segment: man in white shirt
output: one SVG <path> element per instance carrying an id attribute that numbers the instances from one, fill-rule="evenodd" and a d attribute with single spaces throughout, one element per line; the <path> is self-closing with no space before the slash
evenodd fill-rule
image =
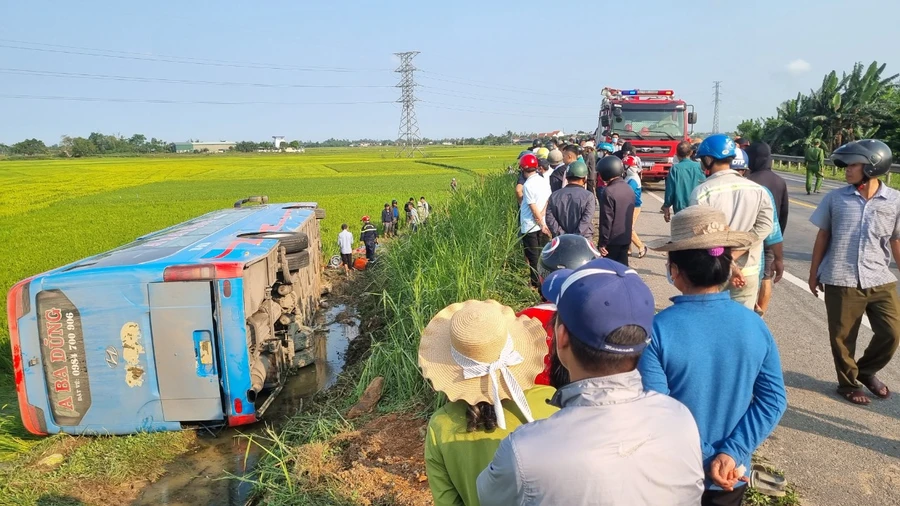
<path id="1" fill-rule="evenodd" d="M 551 194 L 549 179 L 543 177 L 537 173 L 539 163 L 537 157 L 532 154 L 526 154 L 520 159 L 519 164 L 526 178 L 523 188 L 523 197 L 520 207 L 520 228 L 526 259 L 531 269 L 531 286 L 540 289 L 540 282 L 537 270 L 539 257 L 543 247 L 550 237 L 550 232 L 545 223 L 545 216 L 547 203 Z"/>
<path id="2" fill-rule="evenodd" d="M 349 276 L 352 263 L 353 242 L 354 244 L 353 234 L 349 230 L 348 224 L 345 223 L 341 225 L 342 230 L 338 235 L 338 245 L 339 245 L 342 262 L 345 274 Z"/>

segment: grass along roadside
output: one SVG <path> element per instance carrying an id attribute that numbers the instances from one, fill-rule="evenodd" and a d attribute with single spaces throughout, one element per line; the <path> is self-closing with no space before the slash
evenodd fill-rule
<path id="1" fill-rule="evenodd" d="M 164 471 L 164 465 L 192 447 L 195 435 L 192 431 L 159 434 L 141 434 L 125 437 L 72 437 L 61 435 L 40 440 L 25 457 L 0 466 L 0 505 L 5 506 L 38 504 L 42 506 L 57 506 L 81 504 L 127 504 L 135 498 L 144 485 L 157 479 Z"/>
<path id="2" fill-rule="evenodd" d="M 490 176 L 451 197 L 446 205 L 437 206 L 427 226 L 394 242 L 379 258 L 378 267 L 368 273 L 365 293 L 359 298 L 358 311 L 366 325 L 359 339 L 371 338 L 371 344 L 362 361 L 348 366 L 336 387 L 318 397 L 304 411 L 286 424 L 281 433 L 268 436 L 269 451 L 252 478 L 260 503 L 269 505 L 422 504 L 431 500 L 424 479 L 421 447 L 427 415 L 442 402 L 421 377 L 416 360 L 420 332 L 438 310 L 460 300 L 493 298 L 516 309 L 535 302 L 538 296 L 529 288 L 517 233 L 517 218 L 512 176 Z M 343 416 L 374 377 L 384 377 L 385 385 L 378 415 L 350 421 Z M 415 444 L 404 457 L 394 447 Z M 357 440 L 376 441 L 372 447 Z"/>

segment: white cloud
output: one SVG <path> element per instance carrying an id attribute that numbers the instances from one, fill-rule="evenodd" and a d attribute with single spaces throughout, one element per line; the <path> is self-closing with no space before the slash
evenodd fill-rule
<path id="1" fill-rule="evenodd" d="M 810 63 L 802 59 L 795 59 L 785 65 L 785 69 L 791 74 L 796 75 L 800 75 L 810 71 L 812 67 Z"/>

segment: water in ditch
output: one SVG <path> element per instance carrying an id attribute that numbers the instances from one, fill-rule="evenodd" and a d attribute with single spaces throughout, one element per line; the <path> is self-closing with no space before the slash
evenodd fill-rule
<path id="1" fill-rule="evenodd" d="M 334 385 L 344 365 L 345 356 L 349 343 L 359 334 L 359 321 L 345 305 L 336 305 L 316 315 L 316 335 L 319 353 L 316 363 L 302 369 L 286 383 L 284 389 L 265 414 L 265 420 L 248 427 L 224 430 L 215 437 L 198 433 L 198 449 L 170 464 L 161 478 L 145 488 L 133 505 L 205 506 L 245 506 L 253 485 L 234 479 L 224 479 L 229 474 L 240 477 L 253 469 L 264 452 L 257 444 L 251 444 L 243 435 L 264 433 L 266 425 L 278 427 L 301 408 L 304 402 L 315 394 Z"/>

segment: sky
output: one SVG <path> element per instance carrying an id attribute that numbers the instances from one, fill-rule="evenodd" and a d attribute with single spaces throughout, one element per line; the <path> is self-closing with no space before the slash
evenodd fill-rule
<path id="1" fill-rule="evenodd" d="M 699 115 L 698 132 L 711 130 L 713 113 L 713 81 L 721 81 L 720 128 L 729 131 L 744 119 L 769 116 L 782 101 L 819 86 L 827 71 L 848 71 L 856 61 L 887 63 L 889 73 L 900 68 L 889 31 L 848 24 L 847 19 L 899 19 L 900 1 L 762 0 L 747 2 L 696 0 L 685 5 L 670 1 L 468 2 L 401 1 L 375 2 L 236 1 L 60 2 L 0 2 L 0 144 L 35 137 L 53 145 L 64 135 L 85 136 L 94 131 L 129 136 L 136 132 L 173 142 L 188 140 L 266 140 L 275 135 L 304 140 L 335 138 L 397 138 L 400 113 L 396 52 L 416 51 L 416 110 L 421 136 L 431 138 L 481 136 L 490 133 L 595 130 L 602 87 L 668 89 L 695 106 Z"/>

